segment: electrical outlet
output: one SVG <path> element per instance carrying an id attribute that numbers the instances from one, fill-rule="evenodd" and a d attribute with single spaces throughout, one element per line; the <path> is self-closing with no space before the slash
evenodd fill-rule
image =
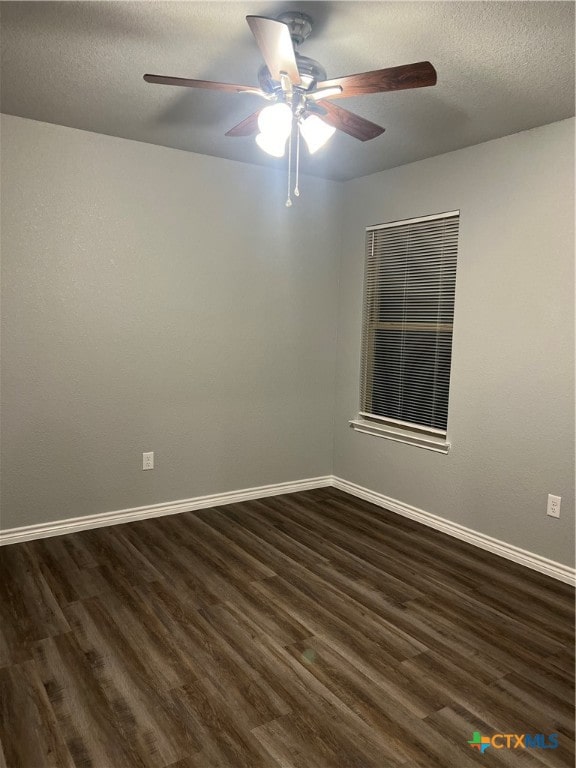
<path id="1" fill-rule="evenodd" d="M 561 497 L 550 494 L 548 496 L 547 511 L 547 515 L 556 518 L 560 518 Z"/>
<path id="2" fill-rule="evenodd" d="M 154 452 L 144 452 L 142 455 L 143 459 L 143 463 L 142 470 L 150 470 L 154 469 Z"/>

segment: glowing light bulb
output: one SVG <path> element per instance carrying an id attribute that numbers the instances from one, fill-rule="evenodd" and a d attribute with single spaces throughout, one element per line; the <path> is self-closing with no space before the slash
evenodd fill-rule
<path id="1" fill-rule="evenodd" d="M 279 136 L 269 133 L 259 133 L 256 137 L 256 142 L 259 147 L 270 155 L 277 157 L 284 157 L 285 151 L 287 136 Z"/>
<path id="2" fill-rule="evenodd" d="M 310 115 L 301 122 L 300 129 L 302 135 L 306 142 L 310 154 L 314 154 L 319 149 L 329 140 L 336 130 L 335 127 L 329 125 L 315 115 Z"/>
<path id="3" fill-rule="evenodd" d="M 292 111 L 288 105 L 282 102 L 264 108 L 260 113 L 258 119 L 258 125 L 262 134 L 274 135 L 286 139 L 291 132 L 292 124 Z"/>

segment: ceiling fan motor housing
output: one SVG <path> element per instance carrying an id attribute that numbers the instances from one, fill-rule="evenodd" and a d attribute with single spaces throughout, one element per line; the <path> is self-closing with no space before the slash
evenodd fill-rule
<path id="1" fill-rule="evenodd" d="M 301 84 L 294 88 L 306 91 L 312 90 L 315 86 L 317 82 L 321 82 L 327 79 L 326 71 L 319 62 L 311 58 L 295 52 L 296 63 L 301 80 Z M 272 78 L 267 66 L 263 65 L 258 72 L 258 78 L 260 86 L 263 90 L 269 93 L 281 88 L 281 84 Z"/>

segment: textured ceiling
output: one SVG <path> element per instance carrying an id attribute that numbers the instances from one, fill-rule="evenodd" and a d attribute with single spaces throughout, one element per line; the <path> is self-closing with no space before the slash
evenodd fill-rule
<path id="1" fill-rule="evenodd" d="M 301 52 L 320 61 L 331 77 L 430 59 L 438 71 L 437 87 L 351 98 L 337 102 L 386 128 L 385 134 L 365 144 L 339 132 L 317 156 L 303 158 L 303 171 L 336 179 L 349 179 L 573 116 L 574 112 L 574 4 L 570 2 L 254 2 L 0 2 L 2 69 L 1 110 L 9 114 L 250 163 L 283 165 L 259 151 L 252 138 L 225 138 L 224 132 L 263 104 L 256 96 L 198 91 L 146 84 L 142 79 L 144 72 L 254 84 L 261 57 L 244 18 L 248 14 L 275 16 L 287 9 L 307 11 L 315 21 L 312 36 L 301 46 Z"/>

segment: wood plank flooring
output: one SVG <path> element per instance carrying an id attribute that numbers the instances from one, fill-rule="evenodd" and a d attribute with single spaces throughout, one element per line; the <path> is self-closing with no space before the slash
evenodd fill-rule
<path id="1" fill-rule="evenodd" d="M 504 766 L 566 768 L 574 766 L 574 597 L 572 588 L 335 490 L 321 489 L 13 545 L 0 550 L 0 712 L 0 766 L 19 768 L 463 768 Z M 558 749 L 487 749 L 482 755 L 468 744 L 474 734 L 558 734 Z"/>

